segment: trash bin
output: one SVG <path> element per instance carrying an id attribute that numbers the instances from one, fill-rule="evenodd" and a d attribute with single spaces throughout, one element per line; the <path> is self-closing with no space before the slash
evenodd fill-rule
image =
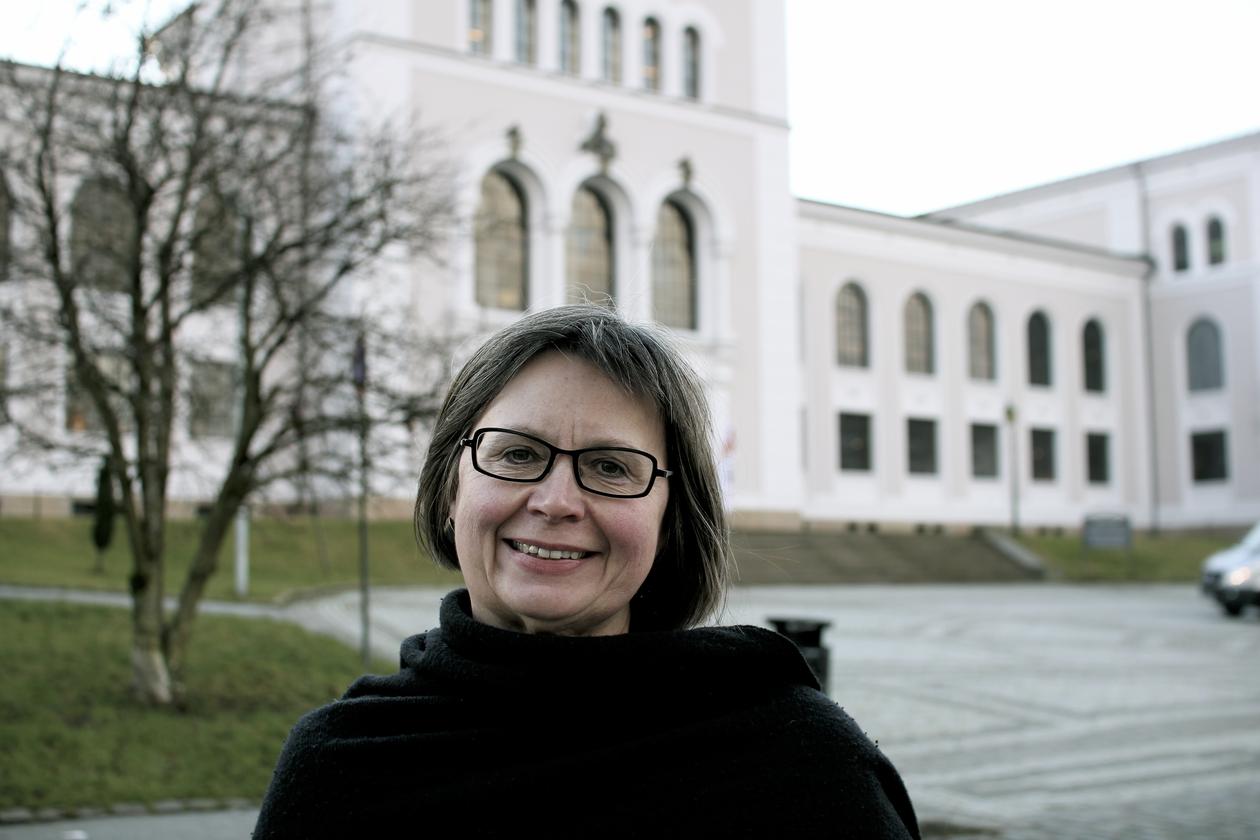
<path id="1" fill-rule="evenodd" d="M 768 618 L 774 630 L 792 641 L 799 649 L 818 680 L 825 694 L 828 690 L 829 662 L 829 649 L 822 644 L 822 634 L 831 622 L 797 618 Z"/>

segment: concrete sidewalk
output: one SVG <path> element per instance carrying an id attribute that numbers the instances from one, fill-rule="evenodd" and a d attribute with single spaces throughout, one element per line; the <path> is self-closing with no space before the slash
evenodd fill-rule
<path id="1" fill-rule="evenodd" d="M 770 617 L 810 617 L 832 622 L 824 638 L 831 650 L 830 693 L 880 744 L 900 769 L 924 825 L 943 827 L 924 836 L 945 838 L 944 825 L 976 827 L 1004 840 L 1063 840 L 1208 837 L 1219 840 L 1260 838 L 1260 810 L 1253 804 L 1260 785 L 1260 670 L 1254 667 L 1260 629 L 1255 613 L 1229 621 L 1191 586 L 1077 586 L 1040 584 L 742 587 L 732 594 L 725 621 L 766 625 Z M 253 814 L 231 812 L 177 817 L 113 818 L 68 824 L 93 839 L 121 837 L 219 838 L 247 836 Z M 435 624 L 440 590 L 374 590 L 372 602 L 372 649 L 392 659 L 402 638 Z M 284 618 L 358 645 L 358 595 L 350 593 L 281 608 L 251 608 L 245 613 Z M 66 839 L 46 824 L 0 828 L 0 840 Z"/>

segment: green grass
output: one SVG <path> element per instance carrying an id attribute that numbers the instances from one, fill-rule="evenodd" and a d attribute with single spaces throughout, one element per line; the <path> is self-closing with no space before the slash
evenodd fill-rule
<path id="1" fill-rule="evenodd" d="M 1241 530 L 1215 533 L 1189 532 L 1163 533 L 1157 536 L 1135 533 L 1131 556 L 1119 549 L 1092 549 L 1082 553 L 1080 537 L 1076 535 L 1054 536 L 1021 535 L 1019 541 L 1046 561 L 1049 578 L 1072 582 L 1192 582 L 1198 579 L 1204 559 L 1212 553 L 1235 543 L 1241 536 Z"/>
<path id="2" fill-rule="evenodd" d="M 257 518 L 251 523 L 249 601 L 274 601 L 304 589 L 355 586 L 358 582 L 358 533 L 355 521 L 323 519 L 318 530 L 309 518 L 285 520 Z M 105 574 L 94 573 L 95 551 L 91 541 L 91 517 L 60 519 L 0 519 L 0 583 L 69 587 L 126 592 L 131 567 L 129 548 L 121 520 L 117 521 L 114 540 L 105 558 Z M 373 585 L 416 585 L 457 586 L 459 575 L 439 568 L 417 550 L 409 522 L 381 521 L 371 523 L 369 541 L 370 575 Z M 167 594 L 176 594 L 184 578 L 195 547 L 200 523 L 194 520 L 171 520 L 168 524 Z M 234 600 L 233 584 L 234 544 L 231 532 L 220 553 L 219 568 L 208 584 L 207 598 Z M 321 535 L 328 568 L 321 562 Z"/>
<path id="3" fill-rule="evenodd" d="M 183 711 L 142 708 L 131 701 L 128 689 L 129 614 L 127 610 L 58 604 L 0 601 L 0 757 L 0 810 L 15 807 L 101 807 L 112 803 L 200 797 L 259 799 L 264 792 L 284 738 L 299 715 L 340 695 L 362 670 L 358 655 L 337 642 L 280 622 L 211 616 L 199 617 L 187 664 L 188 708 Z M 383 662 L 372 665 L 375 672 L 392 672 L 396 668 Z"/>

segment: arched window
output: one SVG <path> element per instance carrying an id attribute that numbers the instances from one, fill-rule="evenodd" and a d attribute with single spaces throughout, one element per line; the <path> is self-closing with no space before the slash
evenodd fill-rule
<path id="1" fill-rule="evenodd" d="M 922 292 L 910 296 L 905 305 L 904 315 L 905 368 L 907 372 L 913 373 L 930 374 L 934 372 L 934 354 L 933 317 L 931 304 Z"/>
<path id="2" fill-rule="evenodd" d="M 1226 248 L 1224 224 L 1219 217 L 1212 216 L 1207 222 L 1206 231 L 1208 246 L 1208 264 L 1216 265 L 1226 262 Z"/>
<path id="3" fill-rule="evenodd" d="M 644 21 L 643 30 L 643 84 L 646 89 L 653 91 L 661 91 L 661 26 L 655 18 L 648 18 Z"/>
<path id="4" fill-rule="evenodd" d="M 836 303 L 836 324 L 837 362 L 842 366 L 865 367 L 869 366 L 867 302 L 864 292 L 857 283 L 852 281 L 847 283 L 840 289 Z"/>
<path id="5" fill-rule="evenodd" d="M 565 0 L 561 3 L 559 24 L 560 58 L 560 68 L 562 72 L 574 75 L 580 74 L 580 32 L 578 8 L 575 0 Z"/>
<path id="6" fill-rule="evenodd" d="M 12 215 L 12 200 L 4 178 L 0 176 L 0 283 L 9 278 L 10 265 L 12 260 L 12 241 L 11 237 Z"/>
<path id="7" fill-rule="evenodd" d="M 135 219 L 128 199 L 123 189 L 117 182 L 97 177 L 86 181 L 79 187 L 71 206 L 71 224 L 70 247 L 73 273 L 78 284 L 113 291 L 122 291 L 128 289 L 131 266 L 130 252 L 135 233 Z"/>
<path id="8" fill-rule="evenodd" d="M 602 62 L 601 75 L 604 80 L 613 83 L 620 83 L 622 79 L 622 48 L 621 21 L 618 12 L 610 7 L 604 10 L 602 18 Z"/>
<path id="9" fill-rule="evenodd" d="M 503 172 L 494 169 L 482 179 L 479 205 L 475 219 L 475 294 L 477 303 L 481 306 L 523 311 L 527 307 L 528 271 L 528 224 L 527 205 L 524 193 L 515 181 Z"/>
<path id="10" fill-rule="evenodd" d="M 566 275 L 569 298 L 573 302 L 588 301 L 606 304 L 614 295 L 614 246 L 612 214 L 604 198 L 590 186 L 581 186 L 574 195 L 566 246 Z"/>
<path id="11" fill-rule="evenodd" d="M 1084 387 L 1087 392 L 1103 393 L 1106 389 L 1105 374 L 1105 338 L 1103 328 L 1096 319 L 1090 319 L 1084 326 L 1082 338 Z"/>
<path id="12" fill-rule="evenodd" d="M 977 302 L 969 309 L 968 318 L 969 377 L 974 380 L 993 381 L 996 377 L 994 318 L 990 308 L 985 302 Z"/>
<path id="13" fill-rule="evenodd" d="M 537 25 L 536 4 L 535 0 L 517 0 L 516 5 L 515 30 L 515 56 L 517 62 L 533 65 L 537 62 Z"/>
<path id="14" fill-rule="evenodd" d="M 1171 239 L 1173 259 L 1173 268 L 1177 273 L 1189 269 L 1189 255 L 1188 236 L 1185 226 L 1178 224 L 1173 227 L 1171 234 Z"/>
<path id="15" fill-rule="evenodd" d="M 493 17 L 493 0 L 469 0 L 469 25 L 468 36 L 470 53 L 480 55 L 492 55 Z"/>
<path id="16" fill-rule="evenodd" d="M 697 278 L 694 227 L 687 211 L 675 200 L 667 200 L 659 207 L 653 248 L 653 315 L 657 321 L 668 326 L 689 329 L 697 329 Z"/>
<path id="17" fill-rule="evenodd" d="M 206 193 L 198 203 L 194 217 L 191 240 L 192 262 L 192 294 L 198 302 L 214 299 L 223 299 L 228 288 L 233 282 L 232 274 L 240 264 L 240 230 L 238 218 L 225 207 L 222 201 L 212 194 Z"/>
<path id="18" fill-rule="evenodd" d="M 684 96 L 693 99 L 698 99 L 700 95 L 701 73 L 700 62 L 700 34 L 694 27 L 687 27 L 684 32 L 684 52 L 683 59 L 684 81 Z"/>
<path id="19" fill-rule="evenodd" d="M 1030 385 L 1048 386 L 1052 384 L 1051 347 L 1050 330 L 1048 318 L 1042 311 L 1036 311 L 1029 319 L 1027 326 L 1028 379 Z"/>
<path id="20" fill-rule="evenodd" d="M 1188 387 L 1191 392 L 1220 389 L 1224 387 L 1224 370 L 1220 332 L 1218 326 L 1209 318 L 1199 318 L 1190 327 L 1187 334 L 1187 353 Z"/>

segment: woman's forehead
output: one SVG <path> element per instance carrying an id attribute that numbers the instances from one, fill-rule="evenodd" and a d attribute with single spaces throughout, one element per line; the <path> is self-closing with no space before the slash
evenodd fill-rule
<path id="1" fill-rule="evenodd" d="M 664 422 L 654 402 L 625 388 L 587 360 L 557 351 L 546 351 L 527 361 L 478 415 L 471 427 L 503 426 L 531 433 L 562 446 L 613 444 L 664 449 Z"/>

